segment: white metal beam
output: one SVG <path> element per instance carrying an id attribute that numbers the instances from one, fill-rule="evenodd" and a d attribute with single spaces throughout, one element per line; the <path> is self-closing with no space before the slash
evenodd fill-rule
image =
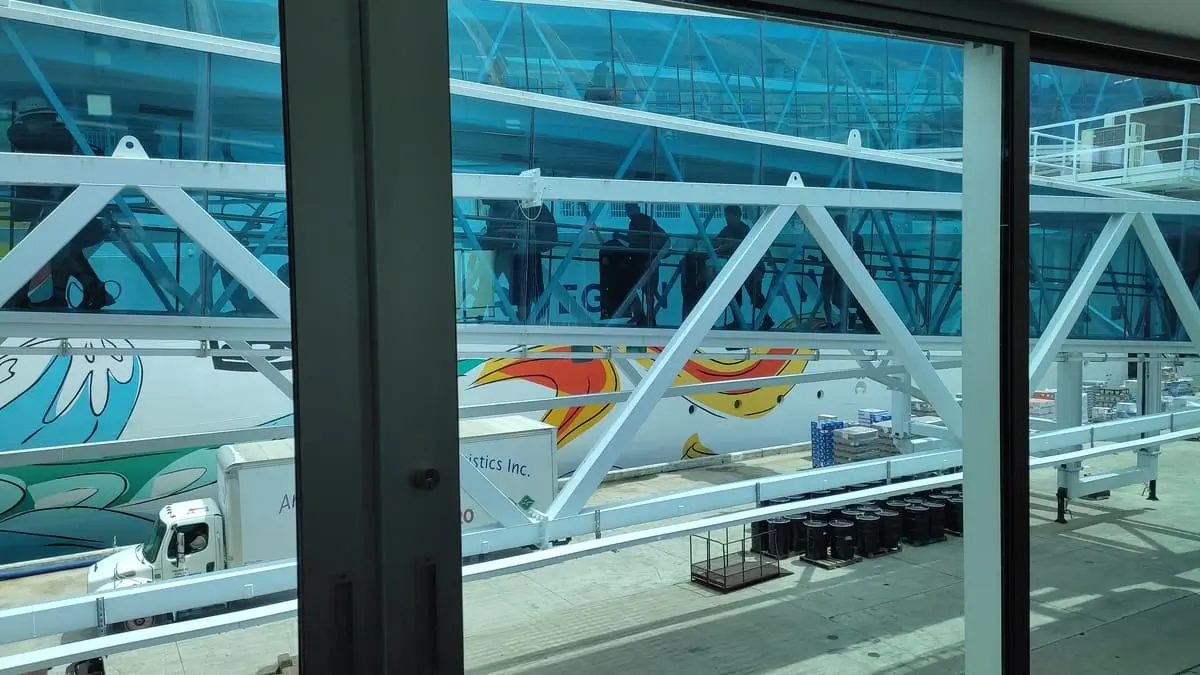
<path id="1" fill-rule="evenodd" d="M 530 523 L 534 521 L 480 471 L 468 458 L 460 453 L 460 489 L 473 500 L 504 527 L 513 527 Z"/>
<path id="2" fill-rule="evenodd" d="M 1098 282 L 1125 238 L 1136 217 L 1132 212 L 1111 216 L 1097 238 L 1092 248 L 1031 353 L 1029 359 L 1029 390 L 1031 394 L 1046 375 L 1061 346 L 1076 324 Z M 964 243 L 964 256 L 968 249 Z M 964 297 L 964 312 L 967 305 Z"/>
<path id="3" fill-rule="evenodd" d="M 289 320 L 291 309 L 290 291 L 286 284 L 271 271 L 202 207 L 180 188 L 140 186 L 146 195 L 168 216 L 177 224 L 180 230 L 199 246 L 236 279 L 274 314 L 281 319 Z"/>
<path id="4" fill-rule="evenodd" d="M 888 343 L 893 359 L 904 365 L 914 381 L 957 438 L 962 439 L 962 413 L 957 401 L 933 368 L 924 352 L 894 308 L 872 278 L 844 235 L 824 208 L 801 205 L 797 210 L 808 227 L 808 231 L 835 268 L 853 296 L 857 299 L 876 326 L 881 337 Z"/>
<path id="5" fill-rule="evenodd" d="M 47 464 L 86 462 L 106 458 L 135 456 L 196 447 L 216 447 L 227 444 L 294 438 L 294 426 L 287 425 L 274 427 L 256 427 L 237 430 L 77 444 L 0 452 L 0 468 L 20 467 Z"/>
<path id="6" fill-rule="evenodd" d="M 264 356 L 256 353 L 254 349 L 245 341 L 233 341 L 229 343 L 233 350 L 242 353 L 242 358 L 279 389 L 289 399 L 294 399 L 294 390 L 292 381 Z"/>
<path id="7" fill-rule="evenodd" d="M 796 385 L 849 379 L 861 377 L 884 377 L 906 374 L 903 366 L 892 365 L 888 366 L 872 366 L 873 370 L 860 368 L 753 378 L 742 378 L 712 382 L 673 386 L 663 394 L 664 398 L 696 395 L 734 390 Z M 459 405 L 459 419 L 507 415 L 561 408 L 623 403 L 633 394 L 631 389 L 615 392 L 586 394 L 481 404 Z M 961 360 L 951 359 L 934 362 L 934 368 L 941 370 L 961 367 Z M 900 384 L 894 377 L 884 383 L 888 386 L 895 386 Z"/>
<path id="8" fill-rule="evenodd" d="M 0 154 L 0 184 L 33 185 L 65 185 L 167 186 L 195 190 L 243 193 L 283 193 L 287 190 L 284 165 L 180 160 L 126 156 L 51 155 L 4 152 Z"/>
<path id="9" fill-rule="evenodd" d="M 740 507 L 764 499 L 808 493 L 824 489 L 944 470 L 962 464 L 961 450 L 946 450 L 861 462 L 701 488 L 608 505 L 577 515 L 511 528 L 463 533 L 464 555 L 537 544 L 545 534 L 554 539 L 583 536 L 675 518 Z M 86 595 L 0 610 L 0 644 L 96 628 L 98 599 L 103 598 L 107 621 L 112 622 L 245 598 L 246 588 L 255 589 L 256 598 L 295 589 L 295 560 L 206 574 L 98 595 Z M 1168 432 L 1156 441 L 1165 442 L 1200 435 L 1200 409 L 1117 421 L 1049 432 L 1030 439 L 1034 450 L 1042 451 L 1160 431 Z M 1070 454 L 1073 461 L 1126 451 L 1146 442 L 1141 437 Z M 1055 467 L 1068 455 L 1031 458 L 1031 469 Z M 485 575 L 476 574 L 481 568 L 466 566 L 466 578 L 478 578 L 500 572 L 493 563 Z M 818 508 L 816 499 L 781 507 L 797 511 Z M 760 512 L 743 510 L 734 514 L 739 522 L 761 519 Z M 508 572 L 529 564 L 524 556 L 510 559 Z M 906 482 L 891 486 L 907 492 L 919 488 L 919 482 Z M 861 501 L 863 492 L 838 495 L 850 501 Z M 615 539 L 606 538 L 607 550 L 612 550 Z M 686 526 L 709 527 L 691 520 Z"/>
<path id="10" fill-rule="evenodd" d="M 1200 308 L 1175 259 L 1153 215 L 1149 213 L 1141 213 L 1134 223 L 1133 228 L 1141 243 L 1149 261 L 1157 273 L 1159 280 L 1173 305 L 1185 330 L 1195 350 L 1200 350 Z M 1156 350 L 1151 353 L 1158 353 L 1163 350 Z"/>
<path id="11" fill-rule="evenodd" d="M 228 192 L 283 193 L 286 189 L 284 165 L 178 160 L 154 158 L 27 154 L 0 152 L 0 184 L 162 186 Z M 734 185 L 533 176 L 512 176 L 454 173 L 454 195 L 465 198 L 507 198 L 533 196 L 539 189 L 545 198 L 576 201 L 618 200 L 664 203 L 717 204 L 730 203 L 776 205 L 786 192 L 779 186 Z M 1113 214 L 1136 211 L 1175 215 L 1194 215 L 1200 212 L 1200 203 L 1074 183 L 1055 186 L 1081 193 L 1077 196 L 1035 195 L 1029 198 L 1032 212 Z M 812 206 L 871 208 L 880 209 L 961 211 L 961 194 L 897 190 L 860 190 L 802 187 L 803 201 Z M 622 109 L 600 105 L 607 114 Z M 723 133 L 732 128 L 715 124 Z"/>
<path id="12" fill-rule="evenodd" d="M 218 54 L 246 60 L 273 63 L 280 63 L 280 49 L 276 47 L 218 36 L 130 21 L 101 15 L 63 9 L 21 0 L 6 0 L 0 3 L 0 18 L 86 33 L 213 54 Z"/>
<path id="13" fill-rule="evenodd" d="M 0 259 L 0 303 L 6 302 L 18 291 L 26 286 L 36 273 L 41 269 L 82 230 L 85 224 L 93 218 L 120 192 L 120 187 L 108 186 L 80 185 L 18 243 L 7 255 Z"/>
<path id="14" fill-rule="evenodd" d="M 262 564 L 168 580 L 110 592 L 77 596 L 69 598 L 0 609 L 0 645 L 48 636 L 100 628 L 100 620 L 112 625 L 145 617 L 286 593 L 296 590 L 295 561 L 291 560 Z"/>
<path id="15" fill-rule="evenodd" d="M 675 377 L 701 344 L 705 335 L 741 288 L 745 280 L 770 248 L 796 211 L 798 203 L 792 202 L 774 207 L 762 215 L 722 268 L 697 304 L 661 352 L 643 381 L 635 388 L 634 393 L 583 460 L 547 511 L 548 518 L 577 513 L 589 499 L 618 458 L 620 453 L 644 423 Z M 802 185 L 799 174 L 793 172 L 787 185 Z"/>
<path id="16" fill-rule="evenodd" d="M 962 442 L 963 490 L 972 496 L 964 505 L 964 582 L 966 671 L 973 675 L 1000 674 L 1003 612 L 1001 589 L 1002 563 L 1001 518 L 1001 401 L 999 392 L 1001 348 L 998 318 L 1001 299 L 1001 219 L 1004 122 L 1004 50 L 998 46 L 970 43 L 964 45 L 963 86 L 963 179 L 962 270 L 963 402 L 959 427 L 948 424 Z"/>
<path id="17" fill-rule="evenodd" d="M 276 316 L 286 320 L 290 319 L 291 297 L 287 285 L 273 273 L 227 230 L 222 226 L 181 187 L 162 187 L 155 183 L 137 185 L 159 208 L 162 212 L 174 221 L 179 229 L 252 293 Z M 119 141 L 114 157 L 147 161 L 148 157 L 137 139 L 127 135 Z"/>
<path id="18" fill-rule="evenodd" d="M 298 613 L 298 600 L 287 601 L 176 623 L 163 624 L 140 630 L 115 633 L 0 657 L 0 675 L 27 675 L 31 673 L 46 672 L 57 666 L 159 645 L 171 644 L 205 636 L 245 629 L 296 617 Z"/>
<path id="19" fill-rule="evenodd" d="M 812 207 L 915 211 L 962 211 L 962 193 L 908 190 L 800 187 L 793 198 L 787 186 L 708 183 L 666 182 L 617 179 L 551 177 L 525 172 L 521 175 L 453 173 L 453 189 L 456 197 L 485 199 L 516 198 L 529 200 L 594 202 L 606 199 L 644 203 L 776 205 L 783 199 L 798 199 Z M 1200 202 L 1156 197 L 1139 193 L 1135 196 L 1104 197 L 1085 195 L 1031 195 L 1030 200 L 1031 213 L 1075 213 L 1104 215 L 1134 211 L 1176 215 L 1200 215 Z"/>
<path id="20" fill-rule="evenodd" d="M 107 313 L 29 312 L 5 311 L 0 316 L 0 322 L 9 338 L 43 338 L 50 336 L 65 338 L 162 341 L 166 342 L 187 341 L 192 343 L 189 347 L 204 346 L 200 343 L 216 340 L 240 340 L 289 344 L 293 338 L 288 321 L 276 318 L 189 316 L 154 314 L 135 315 Z M 0 263 L 0 270 L 4 269 L 4 261 L 13 255 L 11 251 Z"/>
<path id="21" fill-rule="evenodd" d="M 477 345 L 489 347 L 523 345 L 590 345 L 617 351 L 617 347 L 657 347 L 666 344 L 674 333 L 674 329 L 619 328 L 595 326 L 546 326 L 499 324 L 458 324 L 457 340 L 460 347 Z M 854 349 L 877 353 L 871 358 L 880 359 L 890 348 L 885 338 L 875 334 L 862 334 L 815 332 L 714 330 L 707 334 L 701 348 L 783 348 L 846 352 Z M 1068 339 L 1059 351 L 1072 354 L 1189 353 L 1195 348 L 1190 342 Z M 923 351 L 932 353 L 958 354 L 962 346 L 961 336 L 914 336 Z M 1036 345 L 1036 338 L 1029 341 L 1030 350 Z"/>

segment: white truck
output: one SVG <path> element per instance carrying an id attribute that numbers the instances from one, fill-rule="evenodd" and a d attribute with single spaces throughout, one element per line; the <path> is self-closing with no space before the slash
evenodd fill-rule
<path id="1" fill-rule="evenodd" d="M 294 445 L 291 439 L 222 446 L 217 453 L 218 472 L 216 498 L 203 498 L 169 504 L 161 509 L 153 531 L 145 542 L 119 551 L 94 564 L 88 571 L 87 591 L 93 593 L 296 556 Z M 140 628 L 154 622 L 152 618 L 129 623 L 125 628 Z"/>
<path id="2" fill-rule="evenodd" d="M 217 452 L 218 473 L 215 499 L 207 497 L 169 504 L 161 509 L 153 531 L 144 543 L 119 550 L 88 569 L 87 588 L 89 593 L 109 591 L 163 580 L 289 558 L 296 556 L 294 440 L 285 439 L 223 446 Z M 501 491 L 524 509 L 546 509 L 554 498 L 557 485 L 555 427 L 523 416 L 465 419 L 459 422 L 460 450 Z M 461 518 L 463 531 L 493 527 L 498 523 L 464 493 L 461 499 Z M 163 616 L 126 622 L 120 629 L 143 628 L 173 617 Z"/>
<path id="3" fill-rule="evenodd" d="M 460 452 L 497 488 L 523 509 L 545 511 L 556 496 L 558 482 L 557 463 L 557 429 L 553 426 L 522 415 L 459 419 L 459 434 Z M 463 532 L 496 527 L 500 524 L 464 492 L 460 500 L 461 521 Z"/>

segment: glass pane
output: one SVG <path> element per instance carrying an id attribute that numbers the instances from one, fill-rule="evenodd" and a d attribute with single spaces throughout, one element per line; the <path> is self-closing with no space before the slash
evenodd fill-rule
<path id="1" fill-rule="evenodd" d="M 1031 580 L 1033 665 L 1037 673 L 1054 669 L 1093 670 L 1136 657 L 1139 673 L 1188 673 L 1200 660 L 1181 624 L 1193 612 L 1194 534 L 1186 495 L 1195 479 L 1189 432 L 1196 427 L 1193 379 L 1199 371 L 1191 342 L 1200 332 L 1196 296 L 1200 275 L 1195 243 L 1200 206 L 1190 177 L 1197 154 L 1196 86 L 1035 63 L 1031 73 L 1031 173 L 1035 195 L 1062 194 L 1065 186 L 1100 195 L 1113 206 L 1088 213 L 1035 212 L 1030 244 L 1031 336 L 1039 339 L 1031 363 L 1031 423 L 1039 430 L 1075 430 L 1030 439 L 1036 469 L 1031 476 Z"/>
<path id="2" fill-rule="evenodd" d="M 970 76 L 961 46 L 754 18 L 702 14 L 637 3 L 605 9 L 467 0 L 449 3 L 451 77 L 460 80 L 452 96 L 461 450 L 475 469 L 462 476 L 465 645 L 469 672 L 837 672 L 842 673 L 955 672 L 963 659 L 962 439 L 972 427 L 961 411 L 963 310 L 963 79 Z M 788 192 L 818 187 L 794 206 Z"/>
<path id="3" fill-rule="evenodd" d="M 142 41 L 28 21 L 6 20 L 0 31 L 0 128 L 0 345 L 0 604 L 4 609 L 0 655 L 26 658 L 15 672 L 95 672 L 99 659 L 107 672 L 259 672 L 283 654 L 297 654 L 293 579 L 278 569 L 295 556 L 290 327 L 278 317 L 289 310 L 288 211 L 284 192 L 281 83 L 278 64 L 161 45 L 158 26 L 270 43 L 278 32 L 277 2 L 140 2 L 136 0 L 47 0 L 47 6 L 133 21 Z M 248 611 L 266 612 L 250 630 L 125 651 L 95 642 L 99 636 L 170 623 L 190 631 L 193 619 L 223 615 L 228 625 L 240 625 Z M 248 574 L 233 595 L 214 590 L 197 600 L 96 609 L 99 595 L 139 586 L 154 600 L 171 591 L 173 579 L 227 573 Z M 74 603 L 89 610 L 66 622 L 49 619 L 46 612 Z M 69 642 L 83 649 L 71 671 L 66 657 L 44 650 Z"/>

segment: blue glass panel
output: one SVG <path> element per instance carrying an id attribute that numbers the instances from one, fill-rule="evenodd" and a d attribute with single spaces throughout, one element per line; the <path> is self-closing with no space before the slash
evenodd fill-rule
<path id="1" fill-rule="evenodd" d="M 279 0 L 212 0 L 212 10 L 215 21 L 215 30 L 201 26 L 191 29 L 200 32 L 212 33 L 235 39 L 264 44 L 278 45 L 279 25 Z"/>
<path id="2" fill-rule="evenodd" d="M 209 160 L 281 164 L 284 160 L 280 67 L 276 64 L 246 60 L 220 55 L 211 55 L 209 116 L 210 124 Z"/>
<path id="3" fill-rule="evenodd" d="M 531 91 L 574 98 L 589 96 L 589 100 L 612 102 L 623 101 L 628 73 L 620 64 L 614 44 L 609 11 L 558 7 L 547 5 L 526 5 L 523 11 L 523 25 L 526 48 L 528 86 Z"/>
<path id="4" fill-rule="evenodd" d="M 37 4 L 60 9 L 65 9 L 157 26 L 226 37 L 264 44 L 278 44 L 278 2 L 274 0 L 212 0 L 208 2 L 191 2 L 184 0 L 31 0 Z"/>
<path id="5" fill-rule="evenodd" d="M 489 0 L 463 0 L 449 4 L 449 56 L 451 77 L 465 80 L 521 89 L 528 89 L 529 85 L 522 5 L 493 2 Z"/>
<path id="6" fill-rule="evenodd" d="M 97 153 L 110 154 L 121 135 L 136 135 L 152 157 L 199 159 L 205 145 L 198 142 L 197 133 L 207 122 L 207 112 L 197 101 L 204 76 L 205 55 L 196 52 L 142 43 L 130 43 L 74 31 L 35 24 L 8 22 L 0 36 L 0 90 L 6 114 L 31 106 L 57 107 L 80 131 Z"/>
<path id="7" fill-rule="evenodd" d="M 677 117 L 695 118 L 693 79 L 689 60 L 692 38 L 687 17 L 675 15 L 625 12 L 611 12 L 611 19 L 614 43 L 619 45 L 618 53 L 625 77 L 621 99 L 632 107 Z"/>

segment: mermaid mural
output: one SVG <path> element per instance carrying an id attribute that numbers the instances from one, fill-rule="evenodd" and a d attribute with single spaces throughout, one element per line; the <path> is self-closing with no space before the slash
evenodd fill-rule
<path id="1" fill-rule="evenodd" d="M 159 508 L 172 501 L 211 492 L 215 483 L 216 449 L 209 446 L 83 462 L 0 467 L 0 564 L 106 548 L 143 539 Z M 61 346 L 61 339 L 0 341 L 0 453 L 53 446 L 117 440 L 125 436 L 138 410 L 152 418 L 162 415 L 161 406 L 147 406 L 143 390 L 147 383 L 146 358 L 128 355 L 94 355 L 31 353 L 29 348 Z M 71 340 L 72 346 L 105 349 L 130 348 L 134 345 L 124 340 Z M 264 422 L 269 425 L 290 424 L 291 414 Z M 163 368 L 168 379 L 158 378 L 159 388 L 180 370 Z M 152 423 L 136 436 L 157 435 Z M 241 377 L 262 380 L 255 372 Z M 185 378 L 174 381 L 187 388 Z M 163 430 L 173 426 L 164 419 Z M 163 358 L 150 360 L 163 366 Z"/>

